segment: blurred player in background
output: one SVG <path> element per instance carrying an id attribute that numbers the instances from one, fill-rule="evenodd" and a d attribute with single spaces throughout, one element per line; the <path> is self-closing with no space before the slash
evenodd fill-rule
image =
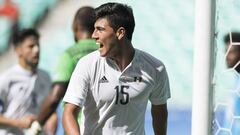
<path id="1" fill-rule="evenodd" d="M 79 59 L 89 53 L 94 51 L 98 49 L 98 47 L 96 44 L 95 40 L 91 38 L 91 36 L 94 30 L 94 26 L 95 18 L 94 9 L 91 7 L 85 6 L 87 7 L 81 7 L 76 13 L 73 22 L 72 27 L 74 34 L 74 36 L 76 43 L 72 46 L 64 51 L 64 52 L 60 57 L 57 64 L 54 77 L 53 80 L 53 86 L 52 90 L 48 96 L 45 100 L 40 112 L 40 114 L 35 122 L 37 126 L 33 126 L 33 130 L 35 130 L 35 134 L 38 134 L 42 126 L 50 115 L 55 111 L 59 103 L 63 97 L 66 91 L 70 78 L 75 67 Z"/>
<path id="2" fill-rule="evenodd" d="M 239 90 L 240 86 L 240 76 L 239 78 L 240 72 L 240 36 L 240 32 L 232 32 L 224 36 L 224 44 L 225 42 L 227 52 L 226 57 L 226 61 L 228 68 L 234 68 L 235 72 L 239 74 L 236 78 L 235 86 L 234 87 Z M 230 98 L 230 107 L 227 109 L 231 109 L 227 111 L 228 113 L 227 115 L 226 113 L 225 125 L 229 125 L 229 124 L 232 120 L 232 115 L 236 116 L 240 116 L 240 97 L 238 94 L 234 93 L 233 93 Z M 239 135 L 240 131 L 240 126 L 238 125 L 237 127 L 233 127 L 232 130 L 232 135 Z M 233 124 L 236 125 L 238 124 Z"/>
<path id="3" fill-rule="evenodd" d="M 228 34 L 224 37 L 224 41 L 226 46 L 226 49 L 229 49 L 229 51 L 226 57 L 227 66 L 230 68 L 232 68 L 236 65 L 235 69 L 239 74 L 240 72 L 240 65 L 237 65 L 240 60 L 240 31 L 239 33 L 235 32 L 232 32 L 230 37 L 230 34 Z M 231 45 L 231 41 L 233 43 L 237 43 L 238 41 L 238 45 Z M 232 39 L 229 38 L 231 37 Z"/>
<path id="4" fill-rule="evenodd" d="M 96 51 L 80 59 L 73 73 L 66 93 L 63 99 L 65 102 L 63 117 L 63 125 L 68 135 L 125 135 L 130 134 L 145 135 L 144 126 L 145 113 L 148 101 L 150 100 L 152 104 L 151 110 L 155 135 L 166 135 L 167 127 L 167 118 L 168 114 L 167 109 L 167 101 L 170 96 L 170 91 L 168 77 L 164 64 L 149 54 L 134 48 L 133 47 L 131 42 L 135 24 L 133 13 L 131 8 L 126 5 L 118 3 L 106 3 L 95 9 L 96 16 L 95 29 L 92 36 L 96 41 L 100 48 Z M 79 111 L 83 108 L 84 119 L 81 120 L 80 129 L 77 122 L 77 118 Z"/>
<path id="5" fill-rule="evenodd" d="M 38 32 L 34 29 L 24 29 L 16 34 L 14 38 L 14 43 L 15 51 L 18 57 L 18 64 L 10 68 L 1 75 L 0 82 L 0 135 L 24 135 L 24 130 L 30 127 L 32 122 L 36 119 L 36 116 L 39 112 L 40 105 L 41 105 L 43 100 L 47 95 L 51 86 L 51 82 L 49 76 L 44 70 L 38 69 L 39 55 L 40 51 L 39 40 L 39 36 Z"/>

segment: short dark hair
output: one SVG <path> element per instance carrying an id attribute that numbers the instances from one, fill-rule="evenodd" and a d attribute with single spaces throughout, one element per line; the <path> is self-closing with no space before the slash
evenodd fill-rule
<path id="1" fill-rule="evenodd" d="M 240 32 L 231 32 L 232 42 L 240 42 Z M 229 33 L 225 35 L 223 40 L 224 40 L 225 45 L 226 44 L 230 43 L 230 33 Z"/>
<path id="2" fill-rule="evenodd" d="M 32 28 L 25 28 L 27 29 L 23 29 L 17 32 L 16 33 L 13 38 L 13 44 L 15 48 L 19 46 L 19 44 L 23 42 L 26 38 L 30 36 L 34 36 L 38 41 L 40 36 L 37 30 Z"/>
<path id="3" fill-rule="evenodd" d="M 78 25 L 79 25 L 86 31 L 90 33 L 93 33 L 94 29 L 94 25 L 96 18 L 95 20 L 95 15 L 94 8 L 93 8 L 89 6 L 83 6 L 85 7 L 81 7 L 80 10 L 79 8 L 74 17 L 74 21 L 73 22 L 77 24 Z"/>
<path id="4" fill-rule="evenodd" d="M 131 40 L 135 25 L 135 22 L 132 9 L 130 6 L 124 4 L 116 3 L 107 3 L 100 6 L 95 9 L 96 19 L 105 18 L 109 21 L 109 25 L 116 31 L 119 27 L 124 27 L 126 30 L 126 35 L 129 40 Z"/>

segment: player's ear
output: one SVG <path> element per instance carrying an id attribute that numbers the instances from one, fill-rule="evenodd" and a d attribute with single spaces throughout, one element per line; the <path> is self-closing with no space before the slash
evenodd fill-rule
<path id="1" fill-rule="evenodd" d="M 120 40 L 125 36 L 126 32 L 125 28 L 124 27 L 120 27 L 120 29 L 119 27 L 116 33 L 116 37 L 117 35 L 118 40 Z"/>
<path id="2" fill-rule="evenodd" d="M 18 45 L 15 47 L 15 51 L 18 56 L 21 56 L 22 54 L 22 49 L 21 45 Z"/>

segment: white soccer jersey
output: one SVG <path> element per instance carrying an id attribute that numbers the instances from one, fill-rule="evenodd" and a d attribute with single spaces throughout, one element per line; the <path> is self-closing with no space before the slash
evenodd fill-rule
<path id="1" fill-rule="evenodd" d="M 40 106 L 42 102 L 49 92 L 49 91 L 51 87 L 51 82 L 49 77 L 47 73 L 41 70 L 38 70 L 36 74 L 33 74 L 19 66 L 20 65 L 17 65 L 7 71 L 3 74 L 1 75 L 0 80 L 0 114 L 6 117 L 14 119 L 19 119 L 27 115 L 31 114 L 35 114 L 35 115 L 39 113 Z M 0 125 L 0 135 L 20 135 L 24 134 L 22 130 L 18 128 Z"/>
<path id="2" fill-rule="evenodd" d="M 157 105 L 166 103 L 167 99 L 170 98 L 170 94 L 169 83 L 167 73 L 163 63 L 152 56 L 142 51 L 135 49 L 135 54 L 131 63 L 122 71 L 119 70 L 115 62 L 109 58 L 101 57 L 98 51 L 96 51 L 80 59 L 73 73 L 66 93 L 63 100 L 70 103 L 83 107 L 84 118 L 82 121 L 80 128 L 83 135 L 145 135 L 144 126 L 145 113 L 148 100 L 150 100 L 152 104 Z"/>

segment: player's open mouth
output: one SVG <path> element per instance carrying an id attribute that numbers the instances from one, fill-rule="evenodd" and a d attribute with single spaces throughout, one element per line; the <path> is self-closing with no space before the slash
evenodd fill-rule
<path id="1" fill-rule="evenodd" d="M 97 42 L 96 44 L 100 46 L 98 47 L 101 48 L 103 47 L 103 45 Z"/>

